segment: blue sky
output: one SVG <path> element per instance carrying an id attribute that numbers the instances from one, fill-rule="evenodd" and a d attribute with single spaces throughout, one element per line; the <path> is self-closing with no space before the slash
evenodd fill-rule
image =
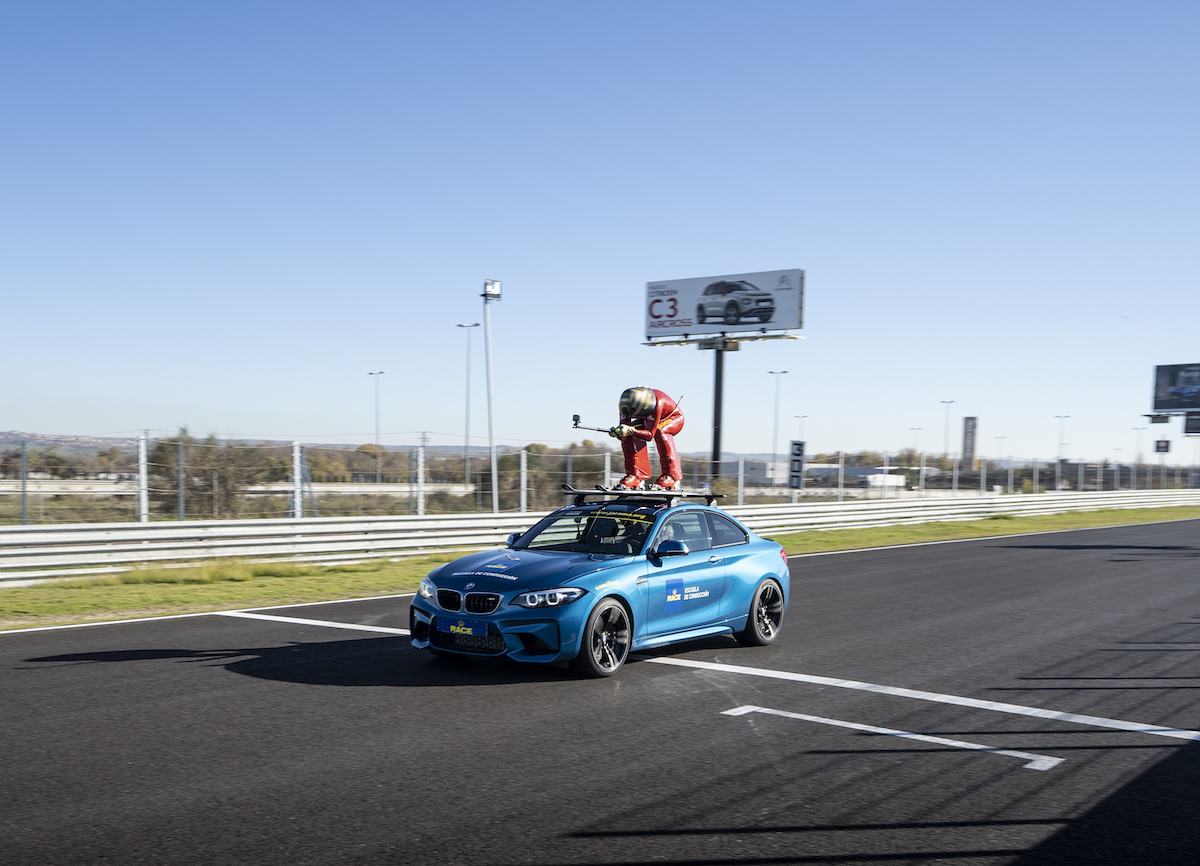
<path id="1" fill-rule="evenodd" d="M 620 390 L 641 383 L 685 397 L 681 451 L 705 451 L 711 442 L 712 352 L 641 346 L 646 281 L 798 267 L 808 272 L 804 340 L 748 345 L 726 359 L 725 448 L 745 453 L 771 450 L 774 385 L 768 370 L 783 370 L 780 441 L 795 435 L 798 414 L 813 450 L 908 447 L 918 426 L 921 446 L 941 450 L 944 408 L 980 417 L 981 451 L 1052 457 L 1062 414 L 1070 453 L 1092 458 L 1130 452 L 1148 406 L 1153 365 L 1199 361 L 1200 97 L 1200 6 L 1186 2 L 793 2 L 0 3 L 0 260 L 4 329 L 0 430 L 101 434 L 189 425 L 194 432 L 341 442 L 371 441 L 375 424 L 370 370 L 381 370 L 384 441 L 404 445 L 426 430 L 438 446 L 462 442 L 465 335 L 455 324 L 479 321 L 482 279 L 503 279 L 505 299 L 492 307 L 498 435 L 502 444 L 571 441 L 570 415 L 609 425 Z M 486 442 L 482 338 L 475 332 L 472 425 L 477 444 Z"/>

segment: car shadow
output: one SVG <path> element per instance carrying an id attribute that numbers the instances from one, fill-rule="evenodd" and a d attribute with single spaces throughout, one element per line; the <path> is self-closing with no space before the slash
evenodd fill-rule
<path id="1" fill-rule="evenodd" d="M 26 664 L 67 666 L 71 665 L 158 662 L 220 666 L 231 672 L 254 678 L 310 685 L 396 687 L 486 686 L 575 680 L 580 678 L 563 665 L 520 663 L 509 659 L 445 655 L 439 656 L 411 647 L 408 637 L 382 637 L 308 643 L 294 642 L 279 646 L 237 647 L 206 650 L 175 648 L 153 648 L 72 653 L 24 659 Z M 677 653 L 708 648 L 729 648 L 731 641 L 707 639 L 674 645 L 668 649 Z M 661 649 L 635 655 L 666 655 Z M 627 665 L 637 664 L 637 657 L 632 655 Z"/>

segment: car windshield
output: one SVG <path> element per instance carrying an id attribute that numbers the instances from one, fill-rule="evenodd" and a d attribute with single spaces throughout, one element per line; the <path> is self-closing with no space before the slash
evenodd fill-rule
<path id="1" fill-rule="evenodd" d="M 603 507 L 595 510 L 574 510 L 551 515 L 541 521 L 520 537 L 512 546 L 516 549 L 547 550 L 616 555 L 639 554 L 654 522 L 654 514 Z"/>

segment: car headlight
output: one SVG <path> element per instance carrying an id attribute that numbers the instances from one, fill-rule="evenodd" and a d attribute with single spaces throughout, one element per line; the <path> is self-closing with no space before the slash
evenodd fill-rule
<path id="1" fill-rule="evenodd" d="M 421 580 L 418 590 L 420 597 L 427 599 L 431 599 L 436 594 L 437 587 L 427 576 Z"/>
<path id="2" fill-rule="evenodd" d="M 552 590 L 520 593 L 511 603 L 526 608 L 542 608 L 564 606 L 586 595 L 586 590 L 575 588 L 557 588 Z"/>

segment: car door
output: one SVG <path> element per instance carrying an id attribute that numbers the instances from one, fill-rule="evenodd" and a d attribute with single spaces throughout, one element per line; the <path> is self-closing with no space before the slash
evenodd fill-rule
<path id="1" fill-rule="evenodd" d="M 752 560 L 754 556 L 746 531 L 732 520 L 719 513 L 709 512 L 707 516 L 711 533 L 712 549 L 710 553 L 720 556 L 726 571 L 725 591 L 721 605 L 719 619 L 723 621 L 745 614 L 747 606 L 761 576 L 754 568 Z"/>
<path id="2" fill-rule="evenodd" d="M 720 555 L 712 551 L 709 526 L 703 509 L 687 509 L 668 516 L 660 526 L 652 545 L 656 545 L 665 540 L 683 541 L 690 551 L 686 556 L 647 557 L 648 569 L 641 587 L 646 601 L 647 635 L 658 635 L 698 628 L 717 620 L 725 585 L 725 569 Z"/>

